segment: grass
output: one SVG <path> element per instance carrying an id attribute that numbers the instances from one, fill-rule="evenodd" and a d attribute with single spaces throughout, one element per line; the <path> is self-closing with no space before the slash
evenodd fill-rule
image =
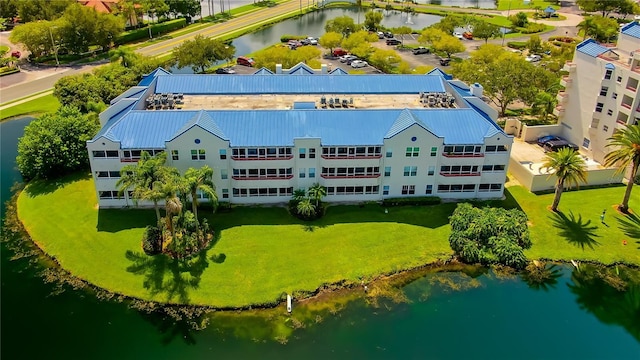
<path id="1" fill-rule="evenodd" d="M 35 115 L 47 112 L 56 111 L 60 105 L 57 99 L 51 94 L 49 94 L 23 103 L 14 105 L 0 111 L 0 121 L 14 117 L 28 115 Z"/>
<path id="2" fill-rule="evenodd" d="M 540 7 L 540 9 L 544 9 L 548 6 L 550 6 L 557 10 L 557 9 L 561 8 L 554 2 L 538 0 L 531 1 L 529 4 L 524 5 L 524 0 L 500 0 L 496 9 L 502 11 L 512 10 L 525 9 L 529 9 L 533 10 L 537 7 Z"/>
<path id="3" fill-rule="evenodd" d="M 0 45 L 0 54 L 7 52 L 10 50 L 10 47 L 5 45 Z"/>
<path id="4" fill-rule="evenodd" d="M 174 263 L 162 256 L 148 257 L 140 252 L 142 226 L 154 223 L 153 210 L 97 210 L 93 183 L 90 178 L 76 176 L 56 184 L 31 183 L 18 198 L 19 216 L 35 242 L 73 274 L 96 285 L 117 292 L 149 300 L 231 307 L 271 303 L 281 298 L 282 294 L 297 291 L 312 291 L 324 284 L 346 280 L 353 281 L 410 268 L 449 257 L 451 253 L 447 239 L 449 234 L 448 217 L 456 205 L 451 203 L 428 207 L 391 207 L 387 215 L 379 205 L 329 207 L 325 218 L 307 224 L 296 220 L 280 207 L 237 207 L 231 211 L 210 216 L 210 222 L 217 233 L 217 242 L 199 257 L 188 262 Z M 608 264 L 619 262 L 640 264 L 640 218 L 620 216 L 611 207 L 623 195 L 624 187 L 615 187 L 565 192 L 560 205 L 563 216 L 546 210 L 554 194 L 533 195 L 521 187 L 510 187 L 507 192 L 507 200 L 487 203 L 495 206 L 520 207 L 529 215 L 533 246 L 526 254 L 531 258 L 596 261 Z M 600 223 L 601 209 L 607 209 L 606 226 Z M 640 198 L 635 197 L 630 205 L 640 210 Z"/>

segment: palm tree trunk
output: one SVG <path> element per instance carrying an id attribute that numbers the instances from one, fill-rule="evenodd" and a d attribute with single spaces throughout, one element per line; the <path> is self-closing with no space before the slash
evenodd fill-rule
<path id="1" fill-rule="evenodd" d="M 159 211 L 159 209 L 157 200 L 154 200 L 154 207 L 156 214 L 157 218 L 157 222 L 160 223 L 161 219 L 160 209 Z"/>
<path id="2" fill-rule="evenodd" d="M 638 166 L 639 166 L 638 162 L 634 162 L 632 168 L 631 175 L 626 188 L 624 197 L 622 202 L 619 207 L 619 210 L 625 213 L 629 212 L 628 211 L 628 205 L 630 197 L 634 183 L 634 175 L 637 174 Z"/>
<path id="3" fill-rule="evenodd" d="M 192 192 L 191 194 L 192 198 L 192 211 L 195 217 L 196 221 L 197 223 L 198 221 L 197 205 L 197 201 L 196 199 L 197 195 L 196 192 Z"/>
<path id="4" fill-rule="evenodd" d="M 551 209 L 551 210 L 555 212 L 557 210 L 560 200 L 562 194 L 564 189 L 564 182 L 559 179 L 556 185 L 555 194 Z"/>

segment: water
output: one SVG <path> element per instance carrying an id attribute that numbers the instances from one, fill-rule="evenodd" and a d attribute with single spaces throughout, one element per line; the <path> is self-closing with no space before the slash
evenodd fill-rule
<path id="1" fill-rule="evenodd" d="M 497 5 L 497 1 L 491 0 L 425 0 L 419 0 L 418 3 L 421 4 L 429 4 L 446 6 L 466 8 L 496 9 Z"/>

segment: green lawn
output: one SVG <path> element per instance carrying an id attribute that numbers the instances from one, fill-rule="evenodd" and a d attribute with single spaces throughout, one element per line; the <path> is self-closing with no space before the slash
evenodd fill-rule
<path id="1" fill-rule="evenodd" d="M 539 6 L 543 11 L 547 6 L 551 6 L 556 10 L 560 8 L 555 2 L 539 0 L 534 0 L 530 1 L 527 5 L 524 4 L 524 0 L 499 0 L 497 10 L 505 11 L 509 10 L 526 9 L 530 9 L 532 10 Z"/>
<path id="2" fill-rule="evenodd" d="M 0 111 L 0 121 L 17 116 L 28 115 L 35 115 L 47 112 L 56 111 L 60 105 L 57 99 L 51 94 L 49 94 L 23 103 L 12 106 Z"/>
<path id="3" fill-rule="evenodd" d="M 355 281 L 448 258 L 451 254 L 447 239 L 449 232 L 448 217 L 456 205 L 452 203 L 429 207 L 406 207 L 390 208 L 387 215 L 379 205 L 353 206 L 331 206 L 323 219 L 310 223 L 303 223 L 289 216 L 282 207 L 240 207 L 210 217 L 211 224 L 217 232 L 217 243 L 201 256 L 187 263 L 172 263 L 162 256 L 148 257 L 141 253 L 140 242 L 143 226 L 155 222 L 153 210 L 97 210 L 92 180 L 88 177 L 54 185 L 30 184 L 20 196 L 18 202 L 19 215 L 31 235 L 43 250 L 55 257 L 64 268 L 96 285 L 121 293 L 149 300 L 212 305 L 218 307 L 232 307 L 273 302 L 285 292 L 312 291 L 323 284 L 346 280 Z M 566 192 L 559 208 L 564 211 L 564 219 L 546 210 L 554 194 L 535 195 L 518 186 L 508 189 L 507 200 L 492 203 L 499 206 L 520 207 L 529 214 L 533 246 L 526 254 L 531 258 L 591 260 L 607 263 L 620 262 L 640 264 L 640 220 L 636 217 L 623 229 L 623 217 L 615 213 L 611 206 L 622 197 L 623 187 Z M 609 227 L 600 224 L 599 216 L 603 208 L 608 209 L 606 220 Z M 640 210 L 640 201 L 636 195 L 632 207 Z M 622 239 L 627 239 L 628 245 L 622 245 Z"/>

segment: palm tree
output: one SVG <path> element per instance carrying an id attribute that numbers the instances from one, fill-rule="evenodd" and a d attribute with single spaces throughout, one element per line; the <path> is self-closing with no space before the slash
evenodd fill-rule
<path id="1" fill-rule="evenodd" d="M 583 38 L 584 41 L 589 34 L 590 36 L 590 32 L 595 29 L 596 25 L 595 27 L 594 18 L 592 17 L 587 17 L 586 19 L 579 23 L 576 27 L 580 30 L 584 31 Z"/>
<path id="2" fill-rule="evenodd" d="M 175 233 L 173 222 L 173 215 L 176 214 L 176 215 L 181 213 L 183 207 L 182 203 L 175 193 L 171 193 L 165 200 L 165 218 L 167 225 L 167 227 L 170 231 L 173 238 Z"/>
<path id="3" fill-rule="evenodd" d="M 215 190 L 215 186 L 212 180 L 213 176 L 213 169 L 206 165 L 199 169 L 189 168 L 185 173 L 184 178 L 184 185 L 191 196 L 192 204 L 192 211 L 194 214 L 197 222 L 198 217 L 197 208 L 198 205 L 197 194 L 198 189 L 208 196 L 214 205 L 218 200 Z"/>
<path id="4" fill-rule="evenodd" d="M 298 203 L 297 207 L 297 211 L 299 214 L 307 217 L 314 213 L 316 207 L 312 204 L 310 199 L 306 198 L 305 198 Z"/>
<path id="5" fill-rule="evenodd" d="M 318 183 L 314 183 L 308 190 L 308 193 L 311 198 L 315 200 L 315 204 L 316 208 L 318 206 L 321 199 L 327 195 L 326 188 Z"/>
<path id="6" fill-rule="evenodd" d="M 556 97 L 550 93 L 541 91 L 536 95 L 532 109 L 535 113 L 542 115 L 542 120 L 545 121 L 550 113 L 552 113 L 557 103 Z"/>
<path id="7" fill-rule="evenodd" d="M 565 186 L 565 182 L 570 187 L 572 183 L 579 187 L 579 182 L 586 182 L 586 165 L 584 160 L 577 151 L 567 147 L 554 152 L 547 153 L 545 160 L 542 167 L 554 172 L 548 176 L 550 177 L 554 175 L 557 177 L 555 188 L 555 194 L 551 209 L 553 212 L 557 211 L 561 196 Z"/>
<path id="8" fill-rule="evenodd" d="M 299 201 L 303 200 L 306 196 L 306 193 L 304 189 L 297 189 L 295 190 L 294 191 L 292 197 L 294 201 Z"/>
<path id="9" fill-rule="evenodd" d="M 130 48 L 121 46 L 117 48 L 110 50 L 108 54 L 111 62 L 116 62 L 120 61 L 123 66 L 127 68 L 131 67 L 140 56 L 134 52 Z"/>
<path id="10" fill-rule="evenodd" d="M 605 146 L 616 148 L 605 155 L 605 166 L 619 165 L 617 172 L 622 174 L 631 164 L 631 170 L 629 179 L 623 200 L 618 209 L 624 212 L 628 212 L 628 205 L 634 182 L 640 166 L 640 124 L 630 125 L 618 130 L 607 140 L 611 141 Z"/>

